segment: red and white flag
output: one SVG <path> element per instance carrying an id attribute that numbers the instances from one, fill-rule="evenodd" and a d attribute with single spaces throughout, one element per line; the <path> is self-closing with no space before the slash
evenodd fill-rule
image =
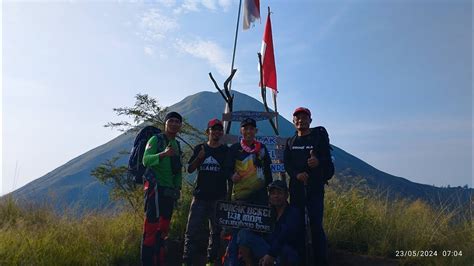
<path id="1" fill-rule="evenodd" d="M 244 3 L 243 24 L 243 29 L 245 30 L 249 29 L 251 25 L 255 20 L 260 19 L 260 3 L 259 5 L 260 0 L 245 0 Z"/>
<path id="2" fill-rule="evenodd" d="M 263 86 L 267 88 L 271 88 L 274 93 L 278 92 L 277 87 L 277 83 L 276 68 L 274 54 L 271 25 L 270 14 L 268 14 L 264 32 L 261 50 L 262 58 L 262 66 Z"/>

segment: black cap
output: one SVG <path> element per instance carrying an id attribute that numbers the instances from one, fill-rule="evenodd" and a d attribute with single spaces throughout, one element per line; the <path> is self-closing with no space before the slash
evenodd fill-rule
<path id="1" fill-rule="evenodd" d="M 256 121 L 253 119 L 248 117 L 243 120 L 241 122 L 240 126 L 243 127 L 247 126 L 248 125 L 252 125 L 253 127 L 257 127 L 256 125 Z"/>
<path id="2" fill-rule="evenodd" d="M 167 114 L 165 118 L 165 123 L 168 119 L 172 118 L 176 118 L 177 119 L 181 122 L 182 122 L 182 117 L 179 113 L 175 112 L 171 112 Z"/>
<path id="3" fill-rule="evenodd" d="M 282 180 L 276 180 L 274 181 L 268 185 L 268 189 L 269 191 L 274 188 L 276 188 L 285 191 L 285 192 L 289 190 L 288 189 L 286 182 Z"/>

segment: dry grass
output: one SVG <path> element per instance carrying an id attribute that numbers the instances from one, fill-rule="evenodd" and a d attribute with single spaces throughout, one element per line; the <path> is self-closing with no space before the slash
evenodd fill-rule
<path id="1" fill-rule="evenodd" d="M 474 260 L 473 254 L 474 246 L 473 240 L 474 232 L 470 217 L 466 217 L 460 220 L 461 209 L 448 211 L 447 207 L 441 206 L 436 210 L 420 200 L 412 201 L 399 200 L 395 201 L 389 201 L 385 198 L 383 193 L 355 190 L 340 193 L 330 189 L 326 194 L 324 225 L 331 245 L 337 248 L 370 255 L 395 258 L 400 259 L 402 264 L 460 265 L 471 265 Z M 462 251 L 462 257 L 443 256 L 443 251 Z M 402 256 L 407 251 L 416 251 L 416 255 Z M 436 250 L 437 256 L 433 256 Z"/>
<path id="2" fill-rule="evenodd" d="M 330 187 L 326 192 L 324 225 L 331 247 L 368 255 L 387 257 L 400 259 L 401 264 L 412 265 L 472 265 L 474 245 L 473 241 L 474 231 L 470 217 L 464 218 L 464 222 L 459 222 L 459 212 L 449 211 L 441 206 L 436 210 L 424 202 L 418 201 L 411 202 L 402 200 L 390 202 L 383 197 L 383 193 L 371 193 L 354 190 L 343 192 L 334 190 Z M 72 215 L 56 216 L 50 207 L 20 207 L 11 199 L 5 199 L 0 204 L 0 265 L 138 265 L 139 261 L 141 233 L 143 218 L 134 211 L 123 211 L 115 215 L 107 215 L 99 213 L 92 213 L 79 217 Z M 187 186 L 183 192 L 183 196 L 174 215 L 170 235 L 174 239 L 182 239 L 184 233 L 192 190 Z M 397 257 L 397 251 L 437 251 L 437 257 Z M 462 251 L 462 256 L 452 257 L 443 256 L 443 250 Z"/>

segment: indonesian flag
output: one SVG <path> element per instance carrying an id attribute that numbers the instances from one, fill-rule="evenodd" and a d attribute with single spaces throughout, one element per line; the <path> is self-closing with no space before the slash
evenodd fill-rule
<path id="1" fill-rule="evenodd" d="M 261 0 L 245 0 L 244 3 L 243 24 L 243 29 L 245 30 L 249 29 L 251 24 L 257 19 L 260 19 L 260 8 L 259 1 Z"/>
<path id="2" fill-rule="evenodd" d="M 277 83 L 276 68 L 274 54 L 271 25 L 270 14 L 268 14 L 264 32 L 261 50 L 262 58 L 262 66 L 263 86 L 272 89 L 274 93 L 278 92 L 277 87 Z"/>

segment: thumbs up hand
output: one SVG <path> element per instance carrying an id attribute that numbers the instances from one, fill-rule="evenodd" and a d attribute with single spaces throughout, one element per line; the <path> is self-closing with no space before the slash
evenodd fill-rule
<path id="1" fill-rule="evenodd" d="M 312 148 L 310 151 L 310 158 L 308 158 L 307 162 L 309 167 L 312 168 L 314 168 L 318 166 L 319 165 L 319 161 L 316 156 L 314 151 L 313 150 Z"/>
<path id="2" fill-rule="evenodd" d="M 169 156 L 168 157 L 174 156 L 175 153 L 171 145 L 172 144 L 168 144 L 168 145 L 163 152 L 159 153 L 163 156 L 160 156 L 160 158 L 163 157 Z"/>
<path id="3" fill-rule="evenodd" d="M 242 178 L 238 173 L 234 173 L 232 177 L 231 178 L 234 183 L 238 183 Z"/>
<path id="4" fill-rule="evenodd" d="M 205 154 L 204 145 L 201 145 L 201 149 L 198 154 L 197 156 L 199 160 L 200 159 L 201 160 L 205 158 Z"/>

